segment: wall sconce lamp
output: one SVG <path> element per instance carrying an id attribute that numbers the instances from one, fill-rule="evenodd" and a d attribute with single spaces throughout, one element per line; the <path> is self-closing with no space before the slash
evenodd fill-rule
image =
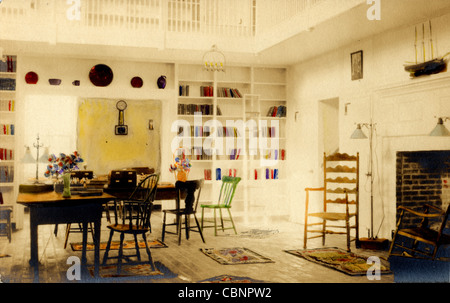
<path id="1" fill-rule="evenodd" d="M 450 136 L 450 132 L 444 125 L 444 123 L 446 120 L 450 120 L 450 117 L 439 117 L 438 120 L 438 122 L 436 126 L 433 130 L 429 135 L 430 136 Z"/>
<path id="2" fill-rule="evenodd" d="M 21 160 L 22 163 L 28 164 L 35 163 L 36 165 L 36 175 L 35 179 L 34 184 L 38 184 L 40 183 L 38 179 L 38 169 L 39 163 L 44 163 L 48 162 L 48 156 L 49 154 L 47 146 L 42 156 L 40 158 L 39 155 L 39 149 L 43 147 L 43 145 L 39 143 L 39 135 L 37 135 L 36 142 L 37 143 L 33 143 L 33 147 L 37 149 L 37 154 L 36 159 L 32 156 L 31 151 L 29 146 L 24 146 L 26 147 L 26 151 L 24 156 Z"/>
<path id="3" fill-rule="evenodd" d="M 151 118 L 149 121 L 149 125 L 148 123 L 149 130 L 154 130 L 153 120 Z"/>

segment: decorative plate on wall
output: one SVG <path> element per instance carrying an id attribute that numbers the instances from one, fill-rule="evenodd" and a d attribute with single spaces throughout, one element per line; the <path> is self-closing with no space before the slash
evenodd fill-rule
<path id="1" fill-rule="evenodd" d="M 27 84 L 36 84 L 38 81 L 38 75 L 34 72 L 28 72 L 25 77 L 25 80 Z"/>
<path id="2" fill-rule="evenodd" d="M 132 87 L 137 88 L 141 88 L 143 86 L 143 82 L 142 78 L 138 77 L 134 77 L 131 79 L 131 83 Z"/>
<path id="3" fill-rule="evenodd" d="M 89 75 L 89 78 L 92 83 L 96 86 L 104 87 L 109 85 L 112 82 L 113 78 L 113 73 L 111 69 L 111 68 L 106 65 L 102 64 L 98 64 L 91 68 Z"/>

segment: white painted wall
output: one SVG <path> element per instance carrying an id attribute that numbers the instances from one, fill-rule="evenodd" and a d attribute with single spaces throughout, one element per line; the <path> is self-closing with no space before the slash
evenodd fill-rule
<path id="1" fill-rule="evenodd" d="M 414 26 L 407 26 L 351 44 L 309 61 L 292 66 L 289 72 L 289 129 L 289 157 L 291 172 L 290 182 L 291 220 L 303 223 L 304 213 L 305 187 L 318 187 L 322 185 L 322 172 L 320 166 L 319 139 L 319 100 L 340 98 L 340 111 L 339 115 L 340 151 L 352 153 L 360 152 L 360 227 L 360 236 L 366 237 L 370 222 L 370 184 L 366 176 L 369 160 L 369 140 L 351 140 L 350 136 L 355 128 L 355 123 L 370 122 L 371 116 L 377 125 L 377 135 L 374 142 L 376 152 L 374 172 L 376 181 L 374 192 L 374 234 L 381 225 L 379 237 L 390 238 L 391 230 L 395 228 L 395 169 L 392 165 L 396 149 L 404 148 L 409 150 L 420 149 L 449 149 L 450 139 L 426 137 L 436 124 L 435 115 L 450 116 L 450 92 L 448 88 L 450 81 L 448 72 L 418 79 L 410 79 L 402 64 L 414 60 Z M 450 49 L 450 14 L 432 20 L 435 55 L 444 56 Z M 364 79 L 351 82 L 350 53 L 363 49 L 364 55 Z M 349 102 L 347 115 L 344 114 L 344 105 Z M 296 122 L 294 118 L 295 112 L 298 112 Z"/>

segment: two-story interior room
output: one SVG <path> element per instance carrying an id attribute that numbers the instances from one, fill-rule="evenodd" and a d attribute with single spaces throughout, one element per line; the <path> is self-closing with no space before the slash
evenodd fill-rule
<path id="1" fill-rule="evenodd" d="M 212 282 L 270 282 L 279 283 L 326 282 L 364 283 L 409 281 L 412 271 L 416 281 L 448 281 L 448 236 L 450 90 L 447 66 L 450 55 L 450 4 L 448 0 L 299 0 L 295 1 L 239 0 L 2 0 L 0 4 L 0 282 L 93 282 L 127 281 L 183 283 Z M 140 254 L 139 271 L 134 257 L 122 258 L 130 252 Z M 69 257 L 81 261 L 70 268 Z M 336 257 L 345 261 L 335 264 Z"/>

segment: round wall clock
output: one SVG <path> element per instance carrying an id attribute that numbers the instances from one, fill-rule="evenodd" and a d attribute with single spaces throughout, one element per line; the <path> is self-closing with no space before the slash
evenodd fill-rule
<path id="1" fill-rule="evenodd" d="M 127 108 L 127 104 L 124 100 L 120 100 L 116 103 L 116 107 L 117 109 L 122 111 L 126 109 Z"/>
<path id="2" fill-rule="evenodd" d="M 89 75 L 89 78 L 92 83 L 96 86 L 103 87 L 107 86 L 112 82 L 113 78 L 113 73 L 110 67 L 106 65 L 102 64 L 98 64 L 91 68 Z"/>

